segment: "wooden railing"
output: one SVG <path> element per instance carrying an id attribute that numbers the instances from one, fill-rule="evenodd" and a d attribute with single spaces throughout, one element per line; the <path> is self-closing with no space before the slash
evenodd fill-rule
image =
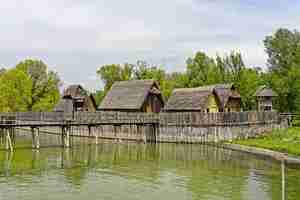
<path id="1" fill-rule="evenodd" d="M 291 127 L 292 126 L 300 126 L 300 113 L 280 113 L 280 117 L 285 118 L 287 119 Z"/>
<path id="2" fill-rule="evenodd" d="M 262 123 L 272 123 L 280 121 L 279 115 L 275 112 L 242 112 L 220 113 L 210 113 L 190 112 L 187 113 L 161 113 L 159 121 L 161 125 L 181 125 L 204 126 L 216 126 L 220 125 L 224 126 L 233 125 L 255 124 Z"/>
<path id="3" fill-rule="evenodd" d="M 34 122 L 36 121 L 52 123 L 57 122 L 63 122 L 67 121 L 93 124 L 101 122 L 106 123 L 154 123 L 158 123 L 163 126 L 164 125 L 168 126 L 177 125 L 200 126 L 214 126 L 219 125 L 223 126 L 234 125 L 267 123 L 276 123 L 289 116 L 282 114 L 280 115 L 275 112 L 243 112 L 221 113 L 211 113 L 189 112 L 167 113 L 162 113 L 158 114 L 152 113 L 107 112 L 101 111 L 103 112 L 76 112 L 72 114 L 66 114 L 62 112 L 36 112 L 4 113 L 0 113 L 0 122 L 19 121 L 29 121 Z"/>

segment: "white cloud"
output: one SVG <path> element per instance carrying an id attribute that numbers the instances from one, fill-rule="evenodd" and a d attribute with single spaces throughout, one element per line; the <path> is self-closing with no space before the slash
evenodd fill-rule
<path id="1" fill-rule="evenodd" d="M 194 51 L 203 50 L 213 57 L 216 53 L 224 54 L 234 50 L 242 51 L 247 64 L 253 66 L 264 66 L 266 59 L 262 41 L 266 35 L 270 34 L 280 27 L 295 28 L 300 29 L 298 12 L 300 4 L 292 1 L 269 1 L 249 0 L 245 1 L 233 0 L 158 0 L 146 1 L 136 0 L 122 1 L 112 0 L 108 1 L 102 0 L 42 0 L 38 1 L 32 0 L 21 1 L 15 0 L 3 1 L 0 8 L 0 23 L 1 27 L 0 38 L 0 65 L 12 66 L 22 59 L 30 57 L 39 58 L 48 63 L 50 67 L 58 71 L 64 81 L 70 83 L 81 83 L 90 88 L 100 88 L 99 79 L 95 79 L 96 69 L 103 64 L 114 63 L 134 62 L 139 59 L 144 59 L 151 63 L 164 65 L 168 71 L 183 70 L 186 58 L 193 55 Z"/>

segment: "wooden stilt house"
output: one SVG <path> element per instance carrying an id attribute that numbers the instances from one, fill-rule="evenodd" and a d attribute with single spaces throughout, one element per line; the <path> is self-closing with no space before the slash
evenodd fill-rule
<path id="1" fill-rule="evenodd" d="M 210 86 L 213 87 L 221 103 L 219 109 L 220 112 L 240 112 L 241 110 L 241 97 L 237 89 L 234 85 L 235 84 L 218 84 Z"/>
<path id="2" fill-rule="evenodd" d="M 236 89 L 233 84 L 218 84 L 216 85 L 211 85 L 195 88 L 188 88 L 176 89 L 174 90 L 165 107 L 164 111 L 169 112 L 241 112 L 241 99 L 240 95 Z"/>
<path id="3" fill-rule="evenodd" d="M 268 86 L 263 85 L 258 88 L 255 94 L 256 99 L 257 103 L 257 110 L 260 111 L 272 111 L 273 109 L 273 105 L 274 99 L 278 96 L 272 89 L 267 87 Z"/>
<path id="4" fill-rule="evenodd" d="M 158 85 L 154 80 L 134 80 L 130 81 L 122 81 L 114 83 L 110 90 L 105 97 L 98 108 L 98 110 L 107 111 L 116 111 L 137 112 L 147 112 L 151 113 L 152 112 L 156 113 L 160 112 L 164 105 L 164 103 L 162 95 Z"/>
<path id="5" fill-rule="evenodd" d="M 200 87 L 196 88 L 189 88 L 175 89 L 169 99 L 164 109 L 165 112 L 218 112 L 219 110 L 220 104 L 220 100 L 219 100 L 217 95 L 213 89 L 213 87 Z"/>
<path id="6" fill-rule="evenodd" d="M 94 98 L 93 95 L 89 95 L 85 89 L 80 85 L 72 85 L 65 89 L 61 100 L 55 108 L 55 111 L 59 111 L 70 112 L 72 109 L 72 112 L 84 111 L 95 112 L 96 110 L 96 103 Z"/>

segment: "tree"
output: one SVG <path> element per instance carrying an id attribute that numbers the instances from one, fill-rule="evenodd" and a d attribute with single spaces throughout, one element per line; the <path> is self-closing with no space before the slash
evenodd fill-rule
<path id="1" fill-rule="evenodd" d="M 20 63 L 14 68 L 9 70 L 5 70 L 1 72 L 0 81 L 0 88 L 1 92 L 0 97 L 0 110 L 3 112 L 32 111 L 50 111 L 55 106 L 59 99 L 59 79 L 57 74 L 51 71 L 47 71 L 47 67 L 42 61 L 30 60 L 26 60 Z"/>
<path id="2" fill-rule="evenodd" d="M 213 84 L 219 82 L 219 74 L 214 59 L 208 57 L 205 53 L 201 52 L 197 52 L 194 58 L 188 58 L 186 64 L 187 62 L 187 74 L 189 81 L 190 79 L 189 86 L 190 87 L 196 87 L 204 85 Z"/>
<path id="3" fill-rule="evenodd" d="M 292 67 L 295 65 L 299 65 L 300 61 L 300 34 L 297 30 L 293 31 L 291 31 L 287 29 L 283 29 L 281 28 L 276 31 L 274 35 L 268 36 L 266 37 L 264 41 L 266 52 L 268 56 L 268 67 L 269 67 L 271 71 L 277 70 L 282 72 L 287 71 Z"/>
<path id="4" fill-rule="evenodd" d="M 281 111 L 289 111 L 293 112 L 300 111 L 300 105 L 299 107 L 300 97 L 300 33 L 297 31 L 291 31 L 287 29 L 280 29 L 275 32 L 275 35 L 267 36 L 264 42 L 266 51 L 268 55 L 268 70 L 269 76 L 268 76 L 270 84 L 279 95 L 278 102 L 278 109 Z"/>
<path id="5" fill-rule="evenodd" d="M 106 65 L 101 66 L 97 73 L 101 78 L 105 85 L 104 87 L 104 91 L 106 94 L 109 89 L 110 89 L 114 82 L 119 81 L 123 81 L 132 79 L 133 72 L 134 66 L 126 63 L 122 66 L 118 64 L 114 64 Z"/>
<path id="6" fill-rule="evenodd" d="M 232 51 L 229 56 L 225 56 L 225 57 L 223 60 L 227 73 L 230 78 L 232 82 L 237 83 L 241 81 L 242 72 L 246 67 L 245 65 L 241 54 L 236 52 Z"/>
<path id="7" fill-rule="evenodd" d="M 255 93 L 259 86 L 263 84 L 261 79 L 260 74 L 256 69 L 249 68 L 245 68 L 240 70 L 239 75 L 239 81 L 235 84 L 239 89 L 242 101 L 242 106 L 243 110 L 251 110 L 255 109 L 256 104 L 256 100 Z"/>
<path id="8" fill-rule="evenodd" d="M 32 83 L 30 79 L 25 72 L 19 69 L 14 68 L 5 72 L 5 73 L 0 76 L 0 112 L 10 112 L 27 111 L 27 103 L 31 101 L 30 94 L 31 96 Z"/>
<path id="9" fill-rule="evenodd" d="M 57 103 L 59 99 L 59 92 L 60 80 L 57 73 L 52 71 L 48 71 L 48 66 L 39 60 L 30 60 L 30 59 L 19 63 L 15 68 L 19 71 L 19 70 L 26 74 L 31 83 L 30 99 L 26 103 L 28 111 L 48 111 L 52 110 Z"/>

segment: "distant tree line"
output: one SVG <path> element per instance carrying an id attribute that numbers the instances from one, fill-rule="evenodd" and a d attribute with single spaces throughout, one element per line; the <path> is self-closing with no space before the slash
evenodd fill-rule
<path id="1" fill-rule="evenodd" d="M 98 105 L 109 90 L 115 81 L 149 79 L 155 79 L 159 84 L 165 98 L 167 99 L 171 94 L 174 88 L 193 87 L 219 83 L 234 83 L 239 89 L 242 99 L 242 106 L 244 110 L 250 110 L 255 108 L 255 101 L 254 94 L 257 88 L 261 85 L 266 85 L 272 88 L 278 95 L 277 103 L 275 107 L 281 112 L 291 111 L 292 112 L 300 112 L 300 34 L 297 30 L 279 29 L 273 35 L 267 36 L 264 40 L 265 50 L 268 56 L 267 63 L 267 69 L 263 70 L 258 67 L 246 66 L 240 53 L 233 51 L 224 56 L 209 57 L 205 53 L 200 51 L 195 53 L 193 57 L 187 59 L 184 72 L 179 72 L 167 73 L 162 66 L 158 66 L 149 64 L 144 61 L 139 61 L 134 64 L 113 64 L 101 66 L 97 72 L 104 84 L 104 88 L 95 93 L 96 100 Z M 61 82 L 57 73 L 49 70 L 46 64 L 38 60 L 26 60 L 9 69 L 0 69 L 0 112 L 33 111 L 51 111 L 60 99 L 59 89 Z"/>

